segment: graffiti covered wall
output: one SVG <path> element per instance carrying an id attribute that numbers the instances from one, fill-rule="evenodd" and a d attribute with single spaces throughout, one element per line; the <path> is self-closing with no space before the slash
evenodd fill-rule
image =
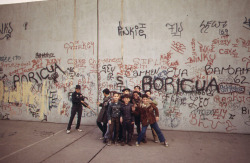
<path id="1" fill-rule="evenodd" d="M 153 97 L 157 100 L 160 113 L 160 127 L 164 129 L 215 132 L 238 133 L 250 133 L 250 82 L 249 78 L 250 62 L 250 12 L 248 8 L 250 4 L 248 0 L 233 1 L 229 0 L 216 1 L 212 0 L 197 1 L 193 0 L 184 1 L 178 0 L 118 0 L 69 0 L 52 1 L 12 5 L 6 5 L 0 6 L 0 20 L 2 25 L 0 29 L 0 45 L 1 49 L 0 60 L 0 119 L 44 121 L 63 123 L 68 123 L 71 107 L 71 95 L 76 84 L 80 84 L 82 88 L 82 93 L 87 97 L 87 101 L 94 110 L 99 111 L 95 101 L 103 99 L 102 90 L 108 88 L 113 91 L 120 91 L 126 87 L 132 88 L 137 85 L 141 86 L 142 90 L 151 90 Z M 94 112 L 84 109 L 82 123 L 86 124 L 95 125 L 96 116 Z"/>

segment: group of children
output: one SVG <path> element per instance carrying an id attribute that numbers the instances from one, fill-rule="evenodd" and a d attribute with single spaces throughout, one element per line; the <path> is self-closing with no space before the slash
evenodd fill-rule
<path id="1" fill-rule="evenodd" d="M 149 124 L 152 130 L 153 137 L 155 142 L 158 142 L 158 138 L 162 144 L 167 147 L 168 144 L 157 123 L 159 119 L 159 112 L 157 107 L 157 103 L 152 99 L 150 91 L 146 91 L 142 96 L 139 86 L 135 86 L 131 94 L 129 87 L 122 90 L 123 93 L 121 94 L 117 92 L 112 92 L 112 97 L 110 92 L 107 88 L 103 90 L 104 99 L 102 103 L 98 102 L 96 103 L 101 107 L 97 120 L 97 125 L 102 132 L 102 137 L 99 139 L 103 139 L 103 142 L 110 146 L 113 142 L 117 145 L 119 141 L 123 147 L 126 143 L 127 144 L 132 147 L 132 136 L 134 132 L 134 126 L 136 126 L 136 130 L 138 135 L 136 143 L 136 146 L 139 146 L 141 142 L 147 143 L 146 136 L 146 131 Z"/>

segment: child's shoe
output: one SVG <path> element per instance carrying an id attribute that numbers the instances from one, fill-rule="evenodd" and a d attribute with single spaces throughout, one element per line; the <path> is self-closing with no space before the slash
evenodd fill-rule
<path id="1" fill-rule="evenodd" d="M 164 144 L 165 147 L 168 147 L 169 145 L 167 141 L 165 141 Z"/>
<path id="2" fill-rule="evenodd" d="M 70 130 L 67 130 L 66 133 L 69 134 L 70 132 Z"/>
<path id="3" fill-rule="evenodd" d="M 123 142 L 121 142 L 121 146 L 124 146 L 126 144 Z"/>
<path id="4" fill-rule="evenodd" d="M 111 141 L 109 140 L 107 144 L 109 147 L 111 145 Z"/>
<path id="5" fill-rule="evenodd" d="M 130 142 L 126 143 L 130 146 L 132 146 L 132 143 Z"/>
<path id="6" fill-rule="evenodd" d="M 138 148 L 139 144 L 138 141 L 136 141 L 136 145 Z"/>

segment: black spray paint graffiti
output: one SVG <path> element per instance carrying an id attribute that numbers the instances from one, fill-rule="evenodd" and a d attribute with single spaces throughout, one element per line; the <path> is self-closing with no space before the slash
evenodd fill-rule
<path id="1" fill-rule="evenodd" d="M 170 27 L 167 29 L 171 30 L 172 37 L 173 36 L 180 36 L 181 38 L 181 32 L 183 31 L 182 22 L 181 23 L 177 24 L 179 23 L 175 23 L 171 25 L 172 24 L 168 23 L 167 22 L 166 27 Z"/>
<path id="2" fill-rule="evenodd" d="M 123 77 L 121 76 L 117 76 L 117 78 L 116 78 L 118 82 L 117 84 L 117 88 L 120 89 L 120 92 L 123 91 L 121 90 L 125 88 L 123 80 Z"/>
<path id="3" fill-rule="evenodd" d="M 5 62 L 11 62 L 19 60 L 21 60 L 21 56 L 16 56 L 10 57 L 4 56 L 0 56 L 0 61 Z"/>
<path id="4" fill-rule="evenodd" d="M 249 30 L 250 30 L 250 17 L 248 20 L 247 17 L 245 17 L 245 21 L 243 23 L 243 27 Z"/>
<path id="5" fill-rule="evenodd" d="M 206 81 L 204 79 L 202 84 L 201 84 L 198 79 L 194 84 L 194 81 L 190 79 L 182 79 L 178 78 L 175 86 L 174 79 L 175 78 L 170 77 L 164 78 L 166 79 L 160 78 L 156 78 L 153 80 L 154 79 L 150 76 L 144 76 L 142 80 L 142 90 L 144 91 L 154 89 L 158 91 L 165 91 L 168 93 L 166 94 L 171 94 L 175 93 L 178 94 L 179 92 L 190 93 L 198 92 L 203 91 L 205 90 L 206 92 L 211 89 L 214 90 L 216 90 L 219 94 L 219 87 L 215 78 L 212 78 L 210 82 L 206 85 Z M 212 88 L 214 87 L 215 89 Z"/>
<path id="6" fill-rule="evenodd" d="M 148 70 L 143 71 L 133 70 L 130 68 L 128 68 L 125 72 L 125 76 L 128 78 L 135 78 L 139 76 L 152 76 L 158 74 L 158 73 L 160 69 L 161 68 Z"/>
<path id="7" fill-rule="evenodd" d="M 222 29 L 219 29 L 219 33 L 220 35 L 224 35 L 228 36 L 228 29 L 225 29 L 225 28 L 227 25 L 227 21 L 213 21 L 213 20 L 205 22 L 207 21 L 203 20 L 200 26 L 201 28 L 200 32 L 203 33 L 208 33 L 207 31 L 210 27 L 213 28 L 219 28 L 219 27 Z"/>
<path id="8" fill-rule="evenodd" d="M 27 76 L 25 75 L 20 75 L 22 76 L 16 75 L 14 75 L 13 78 L 14 87 L 16 87 L 16 83 L 19 82 L 33 82 L 38 83 L 38 81 L 37 76 L 40 80 L 41 81 L 46 79 L 51 80 L 55 83 L 57 83 L 57 79 L 59 76 L 58 72 L 58 68 L 64 75 L 66 73 L 55 63 L 54 67 L 53 65 L 50 66 L 50 70 L 48 67 L 41 69 L 39 73 L 37 72 L 29 72 Z"/>
<path id="9" fill-rule="evenodd" d="M 146 34 L 144 33 L 144 29 L 146 29 L 146 24 L 144 23 L 139 23 L 139 25 L 136 25 L 132 27 L 123 27 L 121 23 L 121 21 L 119 21 L 118 32 L 118 34 L 119 36 L 130 35 L 133 37 L 134 40 L 135 36 L 141 36 L 145 37 L 146 40 Z"/>
<path id="10" fill-rule="evenodd" d="M 12 31 L 13 33 L 13 28 L 11 26 L 11 22 L 7 23 L 2 23 L 2 27 L 0 27 L 0 40 L 3 40 L 6 36 L 7 41 L 11 36 Z"/>
<path id="11" fill-rule="evenodd" d="M 23 25 L 25 29 L 26 30 L 27 30 L 28 22 L 25 22 Z"/>
<path id="12" fill-rule="evenodd" d="M 247 107 L 242 107 L 242 114 L 250 114 L 250 109 L 246 108 Z"/>
<path id="13" fill-rule="evenodd" d="M 33 116 L 31 117 L 37 118 L 41 117 L 39 115 L 40 109 L 35 106 L 37 105 L 29 104 L 29 113 Z"/>
<path id="14" fill-rule="evenodd" d="M 45 53 L 38 53 L 37 51 L 35 58 L 54 58 L 54 56 L 55 58 L 54 53 L 47 53 L 49 52 Z"/>
<path id="15" fill-rule="evenodd" d="M 50 91 L 49 94 L 49 98 L 48 96 L 49 100 L 49 111 L 50 109 L 50 112 L 53 107 L 56 108 L 58 107 L 60 101 L 57 94 L 57 90 L 53 91 Z"/>
<path id="16" fill-rule="evenodd" d="M 8 113 L 2 114 L 0 111 L 0 120 L 9 120 L 9 117 L 8 119 L 9 114 Z"/>
<path id="17" fill-rule="evenodd" d="M 103 72 L 106 74 L 108 73 L 107 78 L 107 80 L 111 80 L 115 77 L 113 77 L 113 73 L 115 69 L 115 67 L 114 67 L 110 64 L 106 65 L 103 65 L 102 67 L 102 71 L 101 69 L 100 73 Z"/>

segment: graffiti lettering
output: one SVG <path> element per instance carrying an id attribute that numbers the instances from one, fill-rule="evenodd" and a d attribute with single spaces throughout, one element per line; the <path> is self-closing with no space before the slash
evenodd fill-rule
<path id="1" fill-rule="evenodd" d="M 169 23 L 166 24 L 166 27 L 170 26 L 169 27 L 168 29 L 171 30 L 172 37 L 173 36 L 180 36 L 181 38 L 181 32 L 183 31 L 182 22 L 178 23 L 180 24 L 176 23 L 172 24 L 172 25 Z"/>
<path id="2" fill-rule="evenodd" d="M 119 36 L 130 35 L 133 37 L 134 40 L 135 36 L 143 36 L 146 40 L 146 34 L 144 32 L 145 27 L 146 29 L 146 24 L 144 23 L 139 23 L 139 25 L 136 25 L 132 27 L 123 27 L 123 24 L 122 26 L 121 21 L 119 21 L 118 32 L 118 34 Z"/>
<path id="3" fill-rule="evenodd" d="M 243 23 L 243 27 L 249 30 L 250 30 L 250 17 L 248 20 L 247 17 L 245 17 L 245 21 Z"/>
<path id="4" fill-rule="evenodd" d="M 49 52 L 45 53 L 38 53 L 37 51 L 35 58 L 51 58 L 55 57 L 54 54 L 55 53 L 47 53 Z"/>
<path id="5" fill-rule="evenodd" d="M 223 74 L 224 72 L 229 74 L 231 75 L 235 74 L 236 75 L 241 75 L 248 74 L 248 71 L 250 71 L 250 68 L 243 68 L 239 67 L 235 68 L 231 67 L 231 65 L 230 65 L 226 68 L 222 67 L 221 69 L 218 67 L 216 67 L 212 68 L 211 65 L 206 65 L 205 68 L 206 75 L 217 74 Z"/>
<path id="6" fill-rule="evenodd" d="M 12 31 L 13 33 L 13 28 L 11 26 L 11 22 L 7 23 L 2 23 L 2 27 L 0 29 L 0 40 L 3 40 L 6 36 L 7 41 L 11 36 Z"/>

